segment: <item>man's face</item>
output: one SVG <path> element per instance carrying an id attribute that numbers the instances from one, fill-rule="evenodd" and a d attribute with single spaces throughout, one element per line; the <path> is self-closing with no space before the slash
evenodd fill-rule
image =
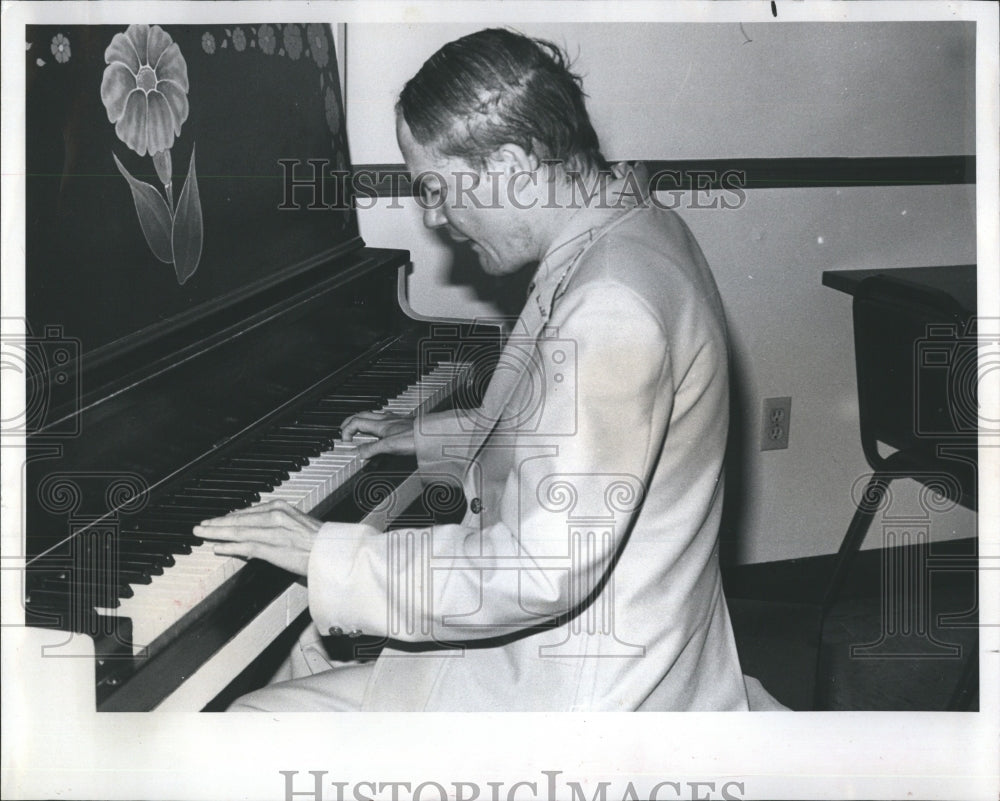
<path id="1" fill-rule="evenodd" d="M 411 177 L 421 179 L 425 226 L 432 229 L 443 228 L 454 242 L 468 241 L 476 254 L 484 272 L 495 276 L 514 273 L 526 264 L 539 258 L 538 249 L 525 218 L 507 196 L 510 177 L 500 171 L 477 171 L 460 159 L 443 156 L 415 141 L 402 115 L 397 115 L 397 139 Z"/>

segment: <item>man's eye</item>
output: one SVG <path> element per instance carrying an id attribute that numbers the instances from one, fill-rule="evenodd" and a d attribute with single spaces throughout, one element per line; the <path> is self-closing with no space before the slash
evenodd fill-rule
<path id="1" fill-rule="evenodd" d="M 426 203 L 433 203 L 439 200 L 441 193 L 439 188 L 433 187 L 423 186 L 421 191 L 423 198 Z"/>

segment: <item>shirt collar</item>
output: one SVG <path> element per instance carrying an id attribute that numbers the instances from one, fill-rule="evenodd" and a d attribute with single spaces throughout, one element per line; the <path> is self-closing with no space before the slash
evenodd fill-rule
<path id="1" fill-rule="evenodd" d="M 561 294 L 582 253 L 616 220 L 632 209 L 636 208 L 648 194 L 648 184 L 642 172 L 625 165 L 615 165 L 611 175 L 605 175 L 598 179 L 606 182 L 606 188 L 598 191 L 590 204 L 580 208 L 556 237 L 539 264 L 528 292 L 528 304 L 535 303 L 543 319 L 547 320 L 554 302 Z"/>

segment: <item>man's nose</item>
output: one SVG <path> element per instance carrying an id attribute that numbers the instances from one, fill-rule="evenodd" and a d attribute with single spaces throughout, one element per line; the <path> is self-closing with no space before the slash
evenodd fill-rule
<path id="1" fill-rule="evenodd" d="M 435 203 L 425 206 L 424 210 L 423 219 L 424 225 L 429 229 L 433 229 L 446 225 L 447 221 L 441 202 L 435 202 Z"/>

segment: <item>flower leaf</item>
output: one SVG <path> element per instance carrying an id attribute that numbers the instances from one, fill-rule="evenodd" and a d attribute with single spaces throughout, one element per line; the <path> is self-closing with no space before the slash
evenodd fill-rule
<path id="1" fill-rule="evenodd" d="M 178 280 L 181 286 L 193 275 L 197 268 L 200 260 L 203 242 L 203 220 L 195 167 L 195 153 L 193 147 L 187 177 L 179 198 L 173 224 L 172 239 L 173 259 Z"/>
<path id="2" fill-rule="evenodd" d="M 156 258 L 167 264 L 174 262 L 171 241 L 172 220 L 170 211 L 165 200 L 153 186 L 133 177 L 121 163 L 116 155 L 112 153 L 116 166 L 129 185 L 142 231 L 149 246 Z"/>

